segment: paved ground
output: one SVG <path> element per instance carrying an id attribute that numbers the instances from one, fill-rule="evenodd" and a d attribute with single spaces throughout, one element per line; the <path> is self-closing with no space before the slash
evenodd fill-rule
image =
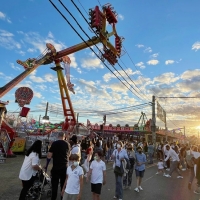
<path id="1" fill-rule="evenodd" d="M 172 178 L 167 178 L 160 175 L 155 175 L 156 171 L 157 171 L 156 166 L 152 165 L 147 167 L 144 178 L 143 184 L 142 184 L 144 191 L 137 193 L 133 190 L 135 186 L 135 176 L 133 176 L 133 186 L 131 190 L 124 190 L 124 196 L 123 200 L 133 200 L 131 199 L 138 200 L 200 200 L 200 195 L 193 194 L 193 190 L 195 189 L 195 184 L 193 184 L 193 188 L 190 192 L 187 188 L 187 182 L 189 175 L 189 171 L 183 172 L 184 179 L 177 179 L 175 174 L 173 174 Z M 24 157 L 25 156 L 19 155 L 15 158 L 8 158 L 5 164 L 0 164 L 0 200 L 18 200 L 19 195 L 21 188 L 21 182 L 18 178 L 19 171 L 23 161 Z M 112 200 L 114 195 L 114 175 L 112 170 L 112 166 L 110 163 L 107 167 L 107 184 L 102 188 L 102 192 L 101 199 L 106 200 Z M 84 189 L 83 193 L 82 200 L 92 200 L 90 190 L 90 184 L 84 183 Z M 42 199 L 49 199 L 45 195 Z M 42 165 L 45 161 L 45 159 L 42 159 Z"/>

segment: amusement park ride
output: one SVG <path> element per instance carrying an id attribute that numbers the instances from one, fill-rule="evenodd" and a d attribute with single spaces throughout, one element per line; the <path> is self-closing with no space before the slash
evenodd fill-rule
<path id="1" fill-rule="evenodd" d="M 70 77 L 69 70 L 70 60 L 67 55 L 71 54 L 102 42 L 103 48 L 102 59 L 107 60 L 111 65 L 115 65 L 117 62 L 117 58 L 121 57 L 122 39 L 118 34 L 116 30 L 117 18 L 116 14 L 110 4 L 107 4 L 102 7 L 101 11 L 97 5 L 94 9 L 90 9 L 89 16 L 90 14 L 91 20 L 90 26 L 97 35 L 87 41 L 57 52 L 53 45 L 49 43 L 46 44 L 46 49 L 40 57 L 31 59 L 31 57 L 25 61 L 16 60 L 18 61 L 16 62 L 24 67 L 25 71 L 23 72 L 11 81 L 4 86 L 0 88 L 0 99 L 7 93 L 15 86 L 41 65 L 46 65 L 55 62 L 55 67 L 51 67 L 57 74 L 63 108 L 63 112 L 65 117 L 65 121 L 62 126 L 62 129 L 67 131 L 72 132 L 77 123 L 73 107 L 68 90 L 74 93 L 73 85 L 70 81 Z M 14 130 L 3 118 L 6 111 L 6 105 L 9 103 L 7 102 L 0 101 L 0 122 L 1 132 L 8 133 L 7 136 L 9 139 L 9 147 L 6 155 L 11 155 L 12 153 L 10 149 L 11 148 L 16 134 Z M 106 25 L 107 21 L 111 26 L 113 30 L 109 33 L 106 29 Z M 108 39 L 112 36 L 116 37 L 115 38 L 115 45 L 111 44 Z M 66 83 L 65 78 L 62 72 L 63 68 L 60 63 L 63 63 L 65 69 L 67 84 Z M 44 134 L 48 134 L 52 131 L 49 131 Z M 22 94 L 27 95 L 27 92 Z M 22 104 L 22 109 L 25 108 Z M 0 140 L 0 146 L 2 141 Z"/>

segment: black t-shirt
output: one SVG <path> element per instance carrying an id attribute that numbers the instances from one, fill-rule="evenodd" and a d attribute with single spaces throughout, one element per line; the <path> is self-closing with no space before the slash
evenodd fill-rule
<path id="1" fill-rule="evenodd" d="M 87 149 L 87 145 L 85 140 L 83 140 L 81 144 L 81 146 L 82 150 L 86 150 Z"/>
<path id="2" fill-rule="evenodd" d="M 49 150 L 49 152 L 53 153 L 53 168 L 51 169 L 56 170 L 65 169 L 67 168 L 67 164 L 69 159 L 70 150 L 70 146 L 68 142 L 63 140 L 58 140 L 54 142 L 53 142 Z"/>

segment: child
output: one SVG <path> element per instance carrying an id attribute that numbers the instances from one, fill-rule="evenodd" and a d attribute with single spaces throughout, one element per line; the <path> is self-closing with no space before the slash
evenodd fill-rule
<path id="1" fill-rule="evenodd" d="M 158 170 L 156 174 L 157 176 L 161 171 L 163 174 L 164 177 L 165 175 L 164 168 L 164 164 L 162 159 L 160 159 L 157 164 L 158 168 Z"/>
<path id="2" fill-rule="evenodd" d="M 79 166 L 80 156 L 76 154 L 72 154 L 69 159 L 71 161 L 72 165 L 68 166 L 66 174 L 66 178 L 65 183 L 63 187 L 61 195 L 63 196 L 63 200 L 79 200 L 81 196 L 82 189 L 83 183 L 83 171 L 82 167 Z"/>
<path id="3" fill-rule="evenodd" d="M 100 197 L 102 184 L 105 185 L 106 183 L 106 168 L 105 161 L 104 163 L 101 159 L 102 157 L 102 153 L 100 152 L 96 152 L 94 156 L 94 161 L 91 162 L 89 173 L 88 171 L 87 182 L 88 182 L 91 175 L 91 191 L 93 196 L 93 200 L 100 200 Z"/>

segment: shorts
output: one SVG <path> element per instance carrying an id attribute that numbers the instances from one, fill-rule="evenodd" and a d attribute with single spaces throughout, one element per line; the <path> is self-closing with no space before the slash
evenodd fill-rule
<path id="1" fill-rule="evenodd" d="M 136 177 L 140 177 L 143 178 L 145 170 L 141 171 L 135 170 L 136 176 Z"/>
<path id="2" fill-rule="evenodd" d="M 101 194 L 101 192 L 102 184 L 100 183 L 95 184 L 91 183 L 91 192 L 97 194 Z"/>

